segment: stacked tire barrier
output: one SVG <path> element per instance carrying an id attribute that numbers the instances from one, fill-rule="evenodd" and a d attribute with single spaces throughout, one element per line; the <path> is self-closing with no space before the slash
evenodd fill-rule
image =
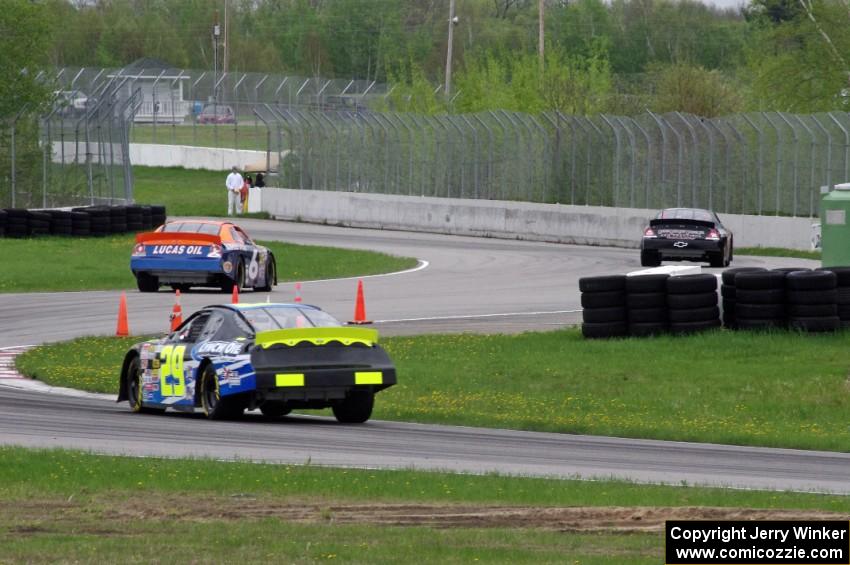
<path id="1" fill-rule="evenodd" d="M 48 210 L 0 209 L 0 237 L 22 238 L 46 235 L 74 237 L 102 236 L 151 230 L 166 222 L 166 207 L 159 205 L 146 206 L 140 205 L 128 206 L 102 206 L 80 207 L 69 210 Z"/>
<path id="2" fill-rule="evenodd" d="M 605 338 L 626 336 L 628 332 L 628 327 L 626 305 L 626 275 L 614 275 L 612 276 L 586 277 L 579 280 L 579 288 L 581 292 L 581 300 L 583 321 L 582 332 L 585 338 Z"/>
<path id="3" fill-rule="evenodd" d="M 785 287 L 785 281 L 786 273 L 775 270 L 738 271 L 734 275 L 735 297 L 735 329 L 765 329 L 780 328 L 786 326 Z"/>
<path id="4" fill-rule="evenodd" d="M 736 303 L 737 299 L 735 283 L 735 277 L 737 273 L 744 272 L 759 272 L 767 270 L 759 267 L 743 267 L 724 270 L 721 276 L 721 283 L 720 291 L 722 302 L 722 322 L 725 327 L 734 328 L 736 324 Z"/>
<path id="5" fill-rule="evenodd" d="M 587 338 L 606 338 L 630 335 L 635 337 L 657 335 L 668 332 L 683 334 L 716 328 L 721 326 L 717 298 L 717 280 L 713 275 L 692 275 L 673 277 L 666 275 L 641 275 L 630 277 L 618 276 L 588 277 L 579 280 L 583 313 L 582 333 Z"/>
<path id="6" fill-rule="evenodd" d="M 841 327 L 841 322 L 838 316 L 838 292 L 837 273 L 826 270 L 815 271 L 795 271 L 787 274 L 786 279 L 788 318 L 788 324 L 790 328 L 808 332 L 826 332 L 835 331 Z"/>
<path id="7" fill-rule="evenodd" d="M 652 275 L 631 276 L 626 278 L 626 299 L 628 326 L 628 333 L 632 336 L 647 336 L 665 333 L 668 329 L 668 315 L 666 286 L 669 275 L 664 274 Z"/>
<path id="8" fill-rule="evenodd" d="M 850 267 L 828 267 L 820 269 L 821 270 L 834 272 L 836 274 L 837 286 L 837 313 L 840 323 L 841 328 L 846 329 L 850 328 Z"/>
<path id="9" fill-rule="evenodd" d="M 699 274 L 670 277 L 666 281 L 669 328 L 672 333 L 681 334 L 692 333 L 716 328 L 721 326 L 717 292 L 717 278 L 710 274 Z"/>

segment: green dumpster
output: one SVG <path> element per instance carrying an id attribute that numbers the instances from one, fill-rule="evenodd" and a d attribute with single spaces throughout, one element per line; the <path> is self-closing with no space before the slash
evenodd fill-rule
<path id="1" fill-rule="evenodd" d="M 850 183 L 836 184 L 834 190 L 828 193 L 822 198 L 820 214 L 821 219 L 822 264 L 823 267 L 840 266 L 850 266 Z"/>

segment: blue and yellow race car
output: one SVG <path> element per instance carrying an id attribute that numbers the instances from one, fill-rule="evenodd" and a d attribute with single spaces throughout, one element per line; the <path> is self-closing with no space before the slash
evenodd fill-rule
<path id="1" fill-rule="evenodd" d="M 199 406 L 210 419 L 236 418 L 247 409 L 259 409 L 267 418 L 279 418 L 294 409 L 320 409 L 330 407 L 339 423 L 363 423 L 371 417 L 375 393 L 396 383 L 396 371 L 393 363 L 378 342 L 378 332 L 372 329 L 342 326 L 337 320 L 317 307 L 298 304 L 263 303 L 208 306 L 196 312 L 173 332 L 162 338 L 136 344 L 126 354 L 121 368 L 118 401 L 128 401 L 132 412 L 162 412 L 168 409 L 192 413 Z"/>
<path id="2" fill-rule="evenodd" d="M 165 223 L 153 232 L 141 233 L 136 236 L 136 244 L 131 255 L 130 268 L 137 280 L 138 289 L 142 292 L 156 292 L 161 285 L 170 285 L 172 289 L 184 291 L 193 286 L 218 287 L 224 292 L 231 292 L 236 285 L 240 290 L 247 287 L 262 291 L 270 291 L 277 281 L 276 259 L 269 249 L 253 242 L 244 230 L 230 221 L 178 220 Z"/>

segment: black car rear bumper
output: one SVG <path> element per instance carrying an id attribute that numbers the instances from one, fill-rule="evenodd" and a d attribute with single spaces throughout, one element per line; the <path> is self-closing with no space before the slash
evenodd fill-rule
<path id="1" fill-rule="evenodd" d="M 710 256 L 723 253 L 727 242 L 723 239 L 717 241 L 696 239 L 692 240 L 680 240 L 661 238 L 643 238 L 641 245 L 641 250 L 659 253 L 662 258 L 671 260 L 708 259 Z"/>

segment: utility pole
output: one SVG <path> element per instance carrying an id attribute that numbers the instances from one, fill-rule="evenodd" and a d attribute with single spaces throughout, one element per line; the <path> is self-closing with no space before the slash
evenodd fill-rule
<path id="1" fill-rule="evenodd" d="M 229 48 L 228 11 L 229 0 L 224 0 L 224 31 L 223 54 L 223 72 L 225 75 L 228 71 L 228 64 L 229 60 L 228 53 Z"/>
<path id="2" fill-rule="evenodd" d="M 538 43 L 539 63 L 541 75 L 544 69 L 545 55 L 545 40 L 544 36 L 545 32 L 545 0 L 539 0 L 538 4 L 539 6 L 539 28 Z"/>
<path id="3" fill-rule="evenodd" d="M 455 10 L 456 0 L 450 0 L 450 10 L 448 28 L 447 57 L 445 79 L 445 95 L 447 99 L 450 95 L 451 91 L 452 58 L 453 44 L 453 29 L 457 22 L 457 18 L 455 15 Z"/>

